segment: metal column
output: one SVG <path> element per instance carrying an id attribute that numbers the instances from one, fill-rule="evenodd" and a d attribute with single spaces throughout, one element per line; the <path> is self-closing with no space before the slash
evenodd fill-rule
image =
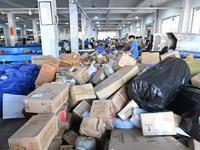
<path id="1" fill-rule="evenodd" d="M 63 36 L 64 40 L 67 40 L 66 31 L 66 29 L 63 29 Z"/>
<path id="2" fill-rule="evenodd" d="M 69 6 L 70 18 L 70 22 L 71 38 L 71 51 L 77 53 L 79 52 L 79 48 L 78 35 L 78 11 L 77 6 L 74 2 L 74 0 L 69 0 Z"/>
<path id="3" fill-rule="evenodd" d="M 190 20 L 190 10 L 191 12 L 190 7 L 190 0 L 182 0 L 182 7 L 183 9 L 181 10 L 179 24 L 178 32 L 187 33 L 189 33 L 189 23 L 188 23 Z"/>
<path id="4" fill-rule="evenodd" d="M 10 35 L 10 40 L 11 46 L 15 46 L 15 45 L 17 42 L 17 37 L 16 26 L 15 19 L 15 15 L 11 13 L 8 13 L 7 15 L 9 27 Z"/>
<path id="5" fill-rule="evenodd" d="M 39 42 L 38 31 L 38 27 L 37 20 L 32 20 L 33 32 L 34 38 L 34 42 Z"/>
<path id="6" fill-rule="evenodd" d="M 82 49 L 84 49 L 84 42 L 86 39 L 86 18 L 84 14 L 82 13 L 81 12 L 81 17 L 82 31 Z"/>
<path id="7" fill-rule="evenodd" d="M 59 57 L 58 37 L 58 23 L 56 17 L 57 19 L 57 13 L 56 0 L 38 0 L 39 9 L 40 23 L 41 32 L 42 44 L 42 49 L 43 55 L 51 55 L 57 58 Z M 48 5 L 50 1 L 50 8 Z M 43 7 L 40 7 L 40 3 L 41 5 Z M 41 12 L 42 10 L 42 14 Z M 42 19 L 43 17 L 43 21 Z"/>

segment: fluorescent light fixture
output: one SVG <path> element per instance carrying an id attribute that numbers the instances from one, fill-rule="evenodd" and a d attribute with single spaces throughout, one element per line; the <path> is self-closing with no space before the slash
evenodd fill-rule
<path id="1" fill-rule="evenodd" d="M 123 26 L 125 26 L 124 24 Z"/>
<path id="2" fill-rule="evenodd" d="M 65 23 L 68 24 L 70 23 Z"/>
<path id="3" fill-rule="evenodd" d="M 93 17 L 96 19 L 98 19 L 98 16 Z"/>
<path id="4" fill-rule="evenodd" d="M 95 22 L 98 24 L 99 24 L 99 22 Z"/>
<path id="5" fill-rule="evenodd" d="M 29 15 L 32 15 L 32 12 L 30 8 L 29 11 Z"/>
<path id="6" fill-rule="evenodd" d="M 5 14 L 3 10 L 2 10 L 1 14 Z"/>
<path id="7" fill-rule="evenodd" d="M 126 23 L 131 23 L 129 21 Z"/>
<path id="8" fill-rule="evenodd" d="M 19 17 L 16 17 L 16 19 L 19 19 Z"/>
<path id="9" fill-rule="evenodd" d="M 39 22 L 36 23 L 39 24 Z"/>
<path id="10" fill-rule="evenodd" d="M 7 26 L 9 23 L 6 23 Z"/>
<path id="11" fill-rule="evenodd" d="M 99 24 L 98 27 L 100 26 Z"/>
<path id="12" fill-rule="evenodd" d="M 136 15 L 135 18 L 136 19 L 140 18 Z"/>
<path id="13" fill-rule="evenodd" d="M 100 27 L 99 30 L 101 30 Z"/>
<path id="14" fill-rule="evenodd" d="M 26 25 L 23 26 L 26 27 Z"/>
<path id="15" fill-rule="evenodd" d="M 121 30 L 121 27 L 120 28 Z"/>

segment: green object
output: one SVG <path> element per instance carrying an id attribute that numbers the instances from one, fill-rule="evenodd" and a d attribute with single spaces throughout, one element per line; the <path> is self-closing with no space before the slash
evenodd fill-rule
<path id="1" fill-rule="evenodd" d="M 70 145 L 75 145 L 76 140 L 78 137 L 78 135 L 72 130 L 69 131 L 63 135 L 63 138 L 66 143 Z"/>
<path id="2" fill-rule="evenodd" d="M 188 65 L 190 69 L 190 72 L 192 77 L 198 74 L 199 72 L 200 74 L 200 59 L 198 58 L 186 58 L 188 59 L 184 59 L 184 62 L 185 60 Z"/>

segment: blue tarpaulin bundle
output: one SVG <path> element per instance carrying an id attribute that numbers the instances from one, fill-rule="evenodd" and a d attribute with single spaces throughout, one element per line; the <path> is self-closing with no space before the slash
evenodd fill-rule
<path id="1" fill-rule="evenodd" d="M 115 55 L 112 50 L 113 49 L 108 49 L 106 50 L 107 54 L 108 54 L 112 53 L 110 54 Z"/>
<path id="2" fill-rule="evenodd" d="M 29 63 L 24 64 L 24 63 L 15 62 L 13 63 L 0 65 L 0 106 L 0 113 L 1 115 L 2 105 L 2 97 L 3 93 L 15 94 L 19 94 L 23 95 L 27 94 L 28 91 L 35 88 L 35 84 L 34 86 L 35 80 L 36 80 L 40 70 L 37 66 Z"/>
<path id="3" fill-rule="evenodd" d="M 99 53 L 101 53 L 106 50 L 104 49 L 100 46 L 99 46 L 95 48 L 96 51 L 97 49 Z"/>

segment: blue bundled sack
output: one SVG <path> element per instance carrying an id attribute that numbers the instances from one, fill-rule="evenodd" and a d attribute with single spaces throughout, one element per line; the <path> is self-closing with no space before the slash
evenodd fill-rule
<path id="1" fill-rule="evenodd" d="M 96 51 L 97 49 L 99 53 L 101 53 L 106 50 L 104 49 L 100 46 L 99 46 L 95 48 Z"/>
<path id="2" fill-rule="evenodd" d="M 110 54 L 115 55 L 112 50 L 113 49 L 108 49 L 106 50 L 107 54 Z"/>

